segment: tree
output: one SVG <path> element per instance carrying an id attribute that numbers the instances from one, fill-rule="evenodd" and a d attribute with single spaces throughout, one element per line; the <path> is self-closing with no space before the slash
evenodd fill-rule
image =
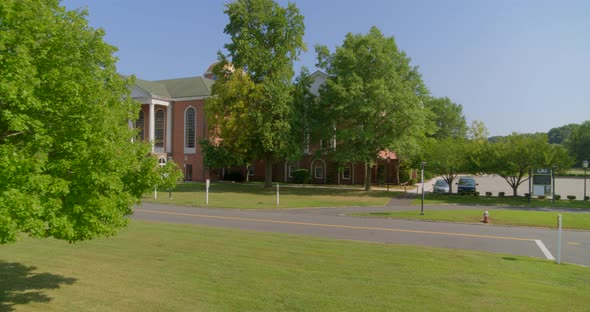
<path id="1" fill-rule="evenodd" d="M 171 197 L 171 190 L 176 187 L 177 183 L 182 179 L 183 173 L 178 166 L 178 165 L 171 160 L 170 160 L 163 166 L 159 166 L 157 172 L 159 179 L 157 179 L 155 187 L 156 189 L 169 190 L 169 197 Z"/>
<path id="2" fill-rule="evenodd" d="M 230 36 L 231 42 L 225 45 L 228 55 L 219 54 L 220 61 L 214 70 L 218 77 L 212 89 L 212 95 L 207 101 L 207 111 L 210 124 L 227 143 L 227 147 L 248 159 L 263 159 L 265 164 L 265 187 L 272 187 L 272 161 L 285 155 L 290 131 L 290 117 L 292 113 L 291 99 L 292 93 L 293 62 L 305 47 L 303 40 L 304 28 L 303 17 L 293 3 L 284 8 L 271 0 L 238 0 L 227 4 L 225 12 L 229 17 L 229 22 L 223 31 Z"/>
<path id="3" fill-rule="evenodd" d="M 465 138 L 467 131 L 467 124 L 462 111 L 462 106 L 452 102 L 448 97 L 438 98 L 431 97 L 424 102 L 424 106 L 432 112 L 432 120 L 436 129 L 432 137 L 436 139 L 451 138 Z"/>
<path id="4" fill-rule="evenodd" d="M 578 128 L 581 126 L 577 124 L 569 124 L 559 127 L 550 129 L 548 133 L 548 139 L 549 143 L 554 144 L 562 144 L 566 143 L 570 136 L 572 132 L 573 132 Z"/>
<path id="5" fill-rule="evenodd" d="M 487 141 L 489 134 L 489 132 L 483 121 L 473 120 L 471 125 L 468 130 L 468 138 L 475 141 L 482 142 Z"/>
<path id="6" fill-rule="evenodd" d="M 577 127 L 574 128 L 570 135 L 565 142 L 565 144 L 570 153 L 575 159 L 576 164 L 580 165 L 584 160 L 590 160 L 590 121 L 586 121 Z"/>
<path id="7" fill-rule="evenodd" d="M 154 186 L 156 159 L 148 156 L 151 146 L 138 142 L 131 142 L 136 132 L 127 125 L 138 116 L 139 106 L 129 95 L 129 87 L 132 82 L 121 77 L 116 71 L 114 53 L 117 49 L 103 42 L 104 30 L 90 28 L 85 18 L 86 11 L 68 11 L 58 5 L 58 1 L 24 0 L 5 0 L 0 2 L 0 69 L 0 177 L 0 243 L 14 242 L 20 232 L 36 237 L 52 237 L 72 242 L 91 239 L 98 236 L 113 235 L 128 222 L 132 204 L 139 202 L 142 194 Z"/>
<path id="8" fill-rule="evenodd" d="M 568 168 L 571 164 L 571 158 L 567 156 L 567 152 L 562 146 L 549 144 L 545 134 L 519 134 L 513 133 L 496 143 L 490 144 L 486 151 L 484 157 L 486 158 L 484 171 L 497 174 L 504 178 L 513 190 L 513 196 L 518 196 L 518 187 L 529 179 L 529 170 L 533 168 L 540 168 L 556 166 L 560 169 Z"/>
<path id="9" fill-rule="evenodd" d="M 364 162 L 366 167 L 365 189 L 370 190 L 371 184 L 370 168 L 376 163 L 379 152 L 387 149 L 402 152 L 419 138 L 424 137 L 426 112 L 421 105 L 421 101 L 428 94 L 416 67 L 410 66 L 410 60 L 403 51 L 399 51 L 393 37 L 386 37 L 375 26 L 365 35 L 347 33 L 343 44 L 331 54 L 326 46 L 317 46 L 318 66 L 326 71 L 329 76 L 320 94 L 323 109 L 330 112 L 327 124 L 335 125 L 333 131 L 339 143 L 334 155 L 335 160 L 341 162 Z"/>
<path id="10" fill-rule="evenodd" d="M 423 159 L 427 162 L 426 166 L 427 170 L 442 177 L 449 184 L 449 193 L 453 193 L 453 183 L 460 173 L 472 172 L 473 165 L 471 164 L 473 152 L 474 142 L 459 138 L 445 138 L 440 140 L 428 139 L 423 149 Z"/>

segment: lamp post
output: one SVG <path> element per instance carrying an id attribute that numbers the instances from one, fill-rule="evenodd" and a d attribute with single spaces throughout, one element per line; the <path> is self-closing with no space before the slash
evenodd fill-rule
<path id="1" fill-rule="evenodd" d="M 585 202 L 586 198 L 586 184 L 587 170 L 589 163 L 589 161 L 588 160 L 584 160 L 582 164 L 583 164 L 584 172 L 584 190 L 583 199 Z"/>
<path id="2" fill-rule="evenodd" d="M 421 206 L 421 211 L 420 215 L 424 215 L 424 168 L 427 162 L 423 161 L 421 163 L 421 179 L 422 187 Z"/>

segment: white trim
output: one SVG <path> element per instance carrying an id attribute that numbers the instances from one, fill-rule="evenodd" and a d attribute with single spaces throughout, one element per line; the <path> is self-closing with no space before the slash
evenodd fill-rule
<path id="1" fill-rule="evenodd" d="M 166 141 L 166 112 L 161 108 L 157 108 L 159 109 L 155 109 L 154 116 L 154 139 L 153 144 L 158 153 L 162 153 L 164 152 Z M 156 116 L 159 111 L 161 111 L 164 115 L 163 121 L 164 123 L 162 131 L 163 131 L 162 136 L 162 141 L 163 139 L 162 146 L 160 147 L 156 147 L 155 132 L 157 129 L 155 128 Z"/>
<path id="2" fill-rule="evenodd" d="M 155 105 L 153 104 L 149 104 L 148 133 L 148 140 L 152 147 L 152 153 L 154 152 L 155 130 Z"/>
<path id="3" fill-rule="evenodd" d="M 325 184 L 326 181 L 326 171 L 327 169 L 326 164 L 324 160 L 320 158 L 315 158 L 311 163 L 310 168 L 311 174 L 313 174 L 314 179 L 322 179 Z M 317 161 L 321 161 L 323 166 L 323 177 L 321 178 L 316 178 L 315 176 L 315 172 L 314 163 Z"/>
<path id="4" fill-rule="evenodd" d="M 161 97 L 147 96 L 141 96 L 137 97 L 132 97 L 134 100 L 139 102 L 142 104 L 154 104 L 158 105 L 167 106 L 169 102 L 180 101 L 203 100 L 209 97 L 210 96 L 199 96 L 191 97 L 169 98 Z"/>
<path id="5" fill-rule="evenodd" d="M 189 106 L 185 108 L 183 115 L 183 141 L 182 143 L 185 155 L 186 154 L 195 154 L 196 152 L 197 138 L 197 109 L 193 105 L 189 105 Z M 186 139 L 187 141 L 186 134 L 186 115 L 189 108 L 193 109 L 195 113 L 195 125 L 194 129 L 195 133 L 194 132 L 195 137 L 193 138 L 195 139 L 194 146 L 196 147 L 191 148 L 187 148 L 186 146 L 187 144 Z"/>
<path id="6" fill-rule="evenodd" d="M 165 144 L 165 148 L 167 153 L 171 153 L 172 151 L 172 116 L 173 116 L 172 112 L 173 106 L 171 102 L 167 107 L 166 112 L 166 123 L 165 127 L 166 131 L 165 137 L 166 139 Z"/>
<path id="7" fill-rule="evenodd" d="M 345 166 L 342 171 L 342 179 L 345 180 L 351 180 L 352 176 L 352 167 L 350 166 Z M 349 178 L 345 177 L 344 173 L 347 168 L 349 169 Z"/>

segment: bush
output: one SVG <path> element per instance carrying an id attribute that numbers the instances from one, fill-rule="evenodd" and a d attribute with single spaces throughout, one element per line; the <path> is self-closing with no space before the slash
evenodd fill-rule
<path id="1" fill-rule="evenodd" d="M 567 198 L 570 200 L 575 200 L 576 198 L 576 196 L 574 195 L 567 195 Z"/>
<path id="2" fill-rule="evenodd" d="M 530 195 L 530 193 L 526 193 L 525 192 L 524 197 L 528 199 L 528 198 L 532 197 Z"/>
<path id="3" fill-rule="evenodd" d="M 561 199 L 561 195 L 557 194 L 554 195 L 555 200 L 560 200 Z"/>
<path id="4" fill-rule="evenodd" d="M 242 182 L 244 181 L 244 177 L 241 172 L 237 171 L 228 171 L 230 172 L 226 172 L 223 178 L 224 181 L 231 181 L 238 182 Z"/>
<path id="5" fill-rule="evenodd" d="M 590 200 L 590 196 L 585 196 L 584 199 L 586 201 Z"/>
<path id="6" fill-rule="evenodd" d="M 412 170 L 404 169 L 400 169 L 399 175 L 400 179 L 400 183 L 405 183 L 410 181 L 411 171 Z"/>
<path id="7" fill-rule="evenodd" d="M 424 178 L 425 180 L 429 180 L 433 178 L 434 176 L 434 174 L 432 172 L 428 171 L 425 170 L 424 173 Z"/>
<path id="8" fill-rule="evenodd" d="M 540 195 L 536 197 L 540 198 L 538 199 L 545 199 L 545 195 Z"/>
<path id="9" fill-rule="evenodd" d="M 498 195 L 500 197 L 504 197 L 505 196 L 505 192 L 499 192 Z"/>
<path id="10" fill-rule="evenodd" d="M 491 197 L 492 196 L 492 192 L 485 192 L 485 194 L 487 197 Z"/>
<path id="11" fill-rule="evenodd" d="M 415 185 L 417 183 L 417 179 L 416 178 L 412 178 L 408 181 L 409 183 L 409 185 Z"/>
<path id="12" fill-rule="evenodd" d="M 481 192 L 477 191 L 473 193 L 474 196 L 479 197 L 480 195 L 480 193 Z"/>
<path id="13" fill-rule="evenodd" d="M 301 184 L 305 184 L 309 183 L 310 179 L 310 171 L 306 169 L 298 169 L 293 172 L 293 179 L 294 183 Z"/>

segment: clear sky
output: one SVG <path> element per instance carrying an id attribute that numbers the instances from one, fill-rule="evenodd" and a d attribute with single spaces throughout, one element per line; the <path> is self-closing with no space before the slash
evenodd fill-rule
<path id="1" fill-rule="evenodd" d="M 315 70 L 315 44 L 327 45 L 332 51 L 341 44 L 346 33 L 367 33 L 371 26 L 377 26 L 385 35 L 395 37 L 398 46 L 412 58 L 412 64 L 418 66 L 426 84 L 434 96 L 447 97 L 461 105 L 469 124 L 474 120 L 484 121 L 491 135 L 506 135 L 512 132 L 545 132 L 554 127 L 590 120 L 590 1 L 585 0 L 364 0 L 292 0 L 305 18 L 307 51 L 295 65 L 297 72 L 302 65 Z M 225 0 L 65 0 L 61 3 L 69 9 L 86 8 L 89 12 L 90 25 L 106 29 L 106 41 L 118 47 L 118 70 L 123 74 L 134 74 L 141 79 L 154 80 L 203 75 L 208 66 L 216 60 L 217 53 L 230 38 L 222 32 L 229 19 L 223 12 Z M 287 1 L 279 0 L 280 5 L 286 5 Z"/>

